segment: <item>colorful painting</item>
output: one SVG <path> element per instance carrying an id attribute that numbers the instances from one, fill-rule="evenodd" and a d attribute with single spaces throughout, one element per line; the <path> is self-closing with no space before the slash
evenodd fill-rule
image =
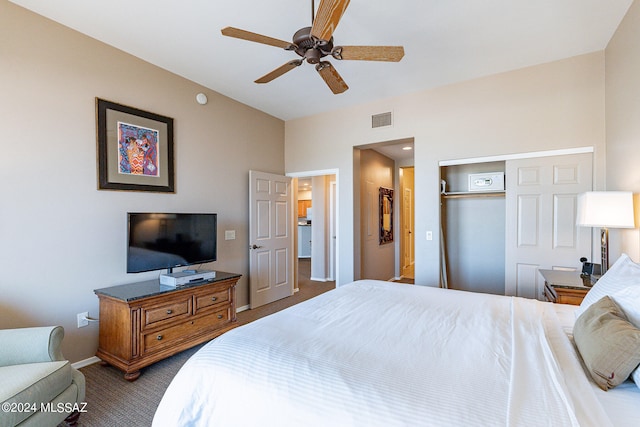
<path id="1" fill-rule="evenodd" d="M 159 131 L 138 126 L 122 122 L 117 122 L 118 136 L 118 172 L 122 174 L 151 176 L 158 177 L 160 171 L 158 159 L 159 147 Z"/>
<path id="2" fill-rule="evenodd" d="M 118 190 L 175 193 L 173 138 L 173 119 L 169 117 L 128 106 L 96 98 L 98 167 L 98 188 L 102 190 Z"/>

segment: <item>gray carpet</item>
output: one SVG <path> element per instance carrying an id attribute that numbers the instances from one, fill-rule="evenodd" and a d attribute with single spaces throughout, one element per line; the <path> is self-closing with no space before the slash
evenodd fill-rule
<path id="1" fill-rule="evenodd" d="M 142 374 L 134 383 L 124 380 L 122 371 L 110 366 L 103 366 L 98 363 L 80 369 L 85 376 L 86 382 L 86 392 L 87 412 L 82 414 L 79 419 L 78 425 L 87 427 L 128 426 L 150 426 L 156 409 L 165 391 L 172 379 L 188 358 L 200 348 L 203 344 L 142 369 Z"/>
<path id="2" fill-rule="evenodd" d="M 80 369 L 85 376 L 87 412 L 80 415 L 78 426 L 88 427 L 150 426 L 156 409 L 166 389 L 174 376 L 191 355 L 205 344 L 201 344 L 143 369 L 139 378 L 133 382 L 124 381 L 122 372 L 115 368 L 97 363 Z M 299 260 L 299 291 L 292 296 L 255 309 L 241 312 L 237 315 L 239 324 L 246 324 L 258 318 L 268 315 L 334 288 L 336 282 L 317 282 L 309 280 L 309 260 Z"/>

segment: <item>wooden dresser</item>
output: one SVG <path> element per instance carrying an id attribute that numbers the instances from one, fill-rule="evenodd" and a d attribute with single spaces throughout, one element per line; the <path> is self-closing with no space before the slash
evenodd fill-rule
<path id="1" fill-rule="evenodd" d="M 204 282 L 177 287 L 161 286 L 158 279 L 94 290 L 99 299 L 100 320 L 98 349 L 96 355 L 103 361 L 125 371 L 124 378 L 132 382 L 139 377 L 141 368 L 216 337 L 237 326 L 235 299 L 235 286 L 241 275 L 217 271 L 214 279 Z"/>

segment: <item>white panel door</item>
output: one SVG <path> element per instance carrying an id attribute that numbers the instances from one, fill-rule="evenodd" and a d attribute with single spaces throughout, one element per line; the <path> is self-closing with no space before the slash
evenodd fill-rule
<path id="1" fill-rule="evenodd" d="M 252 309 L 279 299 L 287 297 L 293 294 L 293 262 L 294 258 L 293 249 L 293 202 L 290 178 L 278 175 L 255 171 L 250 171 L 249 175 L 250 185 L 249 203 L 250 207 L 250 305 Z"/>
<path id="2" fill-rule="evenodd" d="M 580 257 L 589 257 L 591 250 L 591 228 L 576 226 L 577 200 L 578 194 L 592 189 L 592 153 L 513 160 L 506 161 L 506 217 L 505 294 L 539 299 L 543 300 L 543 282 L 538 272 L 539 268 L 546 269 L 577 270 L 581 268 Z"/>

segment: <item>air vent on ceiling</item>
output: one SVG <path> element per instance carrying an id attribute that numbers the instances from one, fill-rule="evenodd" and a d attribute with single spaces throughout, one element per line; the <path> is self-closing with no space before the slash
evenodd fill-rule
<path id="1" fill-rule="evenodd" d="M 392 113 L 390 112 L 386 112 L 388 113 L 383 113 L 370 116 L 372 117 L 372 128 L 377 128 L 381 127 L 390 126 L 392 125 Z"/>

